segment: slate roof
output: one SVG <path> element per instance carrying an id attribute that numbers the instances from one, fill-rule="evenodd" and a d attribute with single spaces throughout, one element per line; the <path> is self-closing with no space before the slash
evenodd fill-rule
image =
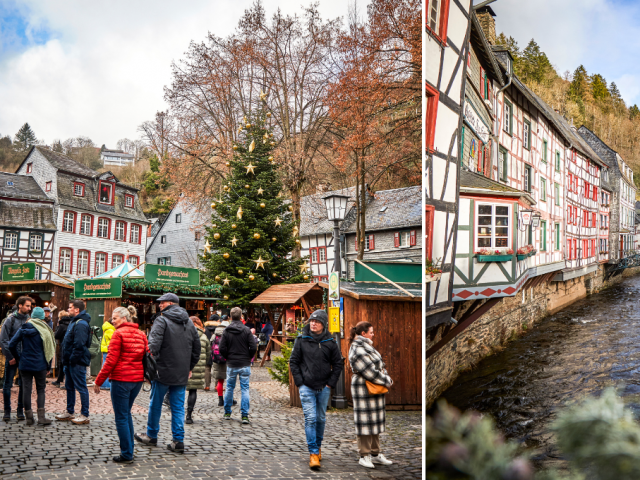
<path id="1" fill-rule="evenodd" d="M 98 172 L 76 161 L 65 155 L 50 150 L 45 148 L 36 146 L 32 148 L 39 150 L 37 151 L 44 156 L 56 169 L 93 178 L 100 175 Z"/>
<path id="2" fill-rule="evenodd" d="M 0 224 L 4 228 L 24 228 L 42 230 L 49 230 L 56 231 L 56 226 L 54 221 L 53 206 L 51 203 L 46 204 L 30 202 L 3 200 L 0 203 Z"/>
<path id="3" fill-rule="evenodd" d="M 532 205 L 536 204 L 535 200 L 531 197 L 529 193 L 516 189 L 495 181 L 484 176 L 467 170 L 461 170 L 460 175 L 460 192 L 465 193 L 483 193 L 482 191 L 487 191 L 485 193 L 491 193 L 509 197 L 518 196 L 526 198 L 529 202 Z"/>
<path id="4" fill-rule="evenodd" d="M 374 192 L 366 208 L 366 216 L 365 221 L 366 231 L 373 231 L 386 230 L 398 228 L 418 226 L 422 226 L 422 207 L 421 186 L 410 187 Z M 355 215 L 349 223 L 345 219 L 344 231 L 348 233 L 354 233 L 356 229 Z"/>
<path id="5" fill-rule="evenodd" d="M 0 196 L 5 197 L 28 199 L 35 199 L 50 202 L 51 201 L 42 190 L 33 177 L 29 176 L 15 174 L 4 172 L 0 172 Z M 9 182 L 13 182 L 13 186 L 9 186 Z"/>
<path id="6" fill-rule="evenodd" d="M 330 194 L 335 193 L 346 195 L 351 197 L 347 205 L 347 212 L 355 205 L 355 187 L 350 187 L 345 189 L 328 192 L 319 193 L 307 196 L 301 198 L 300 213 L 301 220 L 300 229 L 300 236 L 316 235 L 325 233 L 329 234 L 333 232 L 334 223 L 327 220 L 326 209 L 324 202 L 322 198 Z"/>

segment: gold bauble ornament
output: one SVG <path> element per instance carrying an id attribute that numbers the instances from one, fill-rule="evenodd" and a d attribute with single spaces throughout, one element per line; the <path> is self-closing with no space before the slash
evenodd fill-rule
<path id="1" fill-rule="evenodd" d="M 231 166 L 230 162 L 226 162 L 226 167 L 230 167 Z"/>
<path id="2" fill-rule="evenodd" d="M 272 237 L 272 241 L 275 242 L 277 241 L 277 238 L 276 237 Z"/>
<path id="3" fill-rule="evenodd" d="M 273 133 L 270 133 L 269 136 L 272 137 L 273 137 Z"/>
<path id="4" fill-rule="evenodd" d="M 253 281 L 255 279 L 254 275 L 249 275 L 249 277 L 248 277 L 250 281 Z"/>
<path id="5" fill-rule="evenodd" d="M 273 162 L 274 158 L 273 156 L 269 156 L 268 159 L 270 162 Z"/>
<path id="6" fill-rule="evenodd" d="M 288 208 L 289 211 L 292 212 L 293 212 L 293 206 L 289 205 Z"/>
<path id="7" fill-rule="evenodd" d="M 298 239 L 296 239 L 295 242 L 296 244 L 300 244 L 300 240 Z"/>
<path id="8" fill-rule="evenodd" d="M 260 239 L 260 234 L 256 232 L 256 234 L 255 232 L 253 236 L 254 238 L 255 239 Z"/>
<path id="9" fill-rule="evenodd" d="M 213 228 L 217 228 L 217 224 L 213 224 L 212 226 Z"/>
<path id="10" fill-rule="evenodd" d="M 238 146 L 236 145 L 234 145 L 233 148 L 233 150 L 238 150 Z"/>
<path id="11" fill-rule="evenodd" d="M 266 206 L 266 204 L 265 203 L 261 203 L 260 206 L 261 208 L 265 208 Z"/>
<path id="12" fill-rule="evenodd" d="M 215 240 L 218 240 L 220 238 L 220 234 L 218 233 L 214 233 L 213 237 L 214 237 Z"/>
<path id="13" fill-rule="evenodd" d="M 243 274 L 243 270 L 241 269 L 240 269 L 237 271 L 239 275 L 242 275 Z"/>
<path id="14" fill-rule="evenodd" d="M 272 274 L 273 278 L 277 278 L 277 274 L 275 273 Z"/>
<path id="15" fill-rule="evenodd" d="M 216 281 L 220 281 L 221 277 L 218 275 L 216 275 L 215 280 Z"/>
<path id="16" fill-rule="evenodd" d="M 275 142 L 271 141 L 270 144 L 272 146 L 276 145 L 275 144 Z"/>
<path id="17" fill-rule="evenodd" d="M 237 227 L 237 225 L 236 224 L 232 224 L 231 227 L 232 229 L 236 229 Z"/>
<path id="18" fill-rule="evenodd" d="M 246 126 L 246 128 L 251 128 L 251 124 L 247 123 Z"/>
<path id="19" fill-rule="evenodd" d="M 215 209 L 217 205 L 215 204 L 217 203 L 211 203 L 211 208 L 214 209 Z"/>
<path id="20" fill-rule="evenodd" d="M 303 279 L 306 280 L 310 279 L 309 278 L 309 276 L 308 275 L 304 275 Z"/>
<path id="21" fill-rule="evenodd" d="M 245 187 L 245 189 L 250 189 L 250 185 L 247 184 L 243 187 Z"/>
<path id="22" fill-rule="evenodd" d="M 271 113 L 269 112 L 267 112 L 266 115 L 267 117 L 271 117 Z"/>
<path id="23" fill-rule="evenodd" d="M 224 295 L 223 299 L 226 300 L 228 300 L 230 298 L 226 295 Z"/>
<path id="24" fill-rule="evenodd" d="M 224 259 L 228 259 L 230 257 L 229 253 L 225 252 L 224 254 L 223 252 L 223 257 Z"/>

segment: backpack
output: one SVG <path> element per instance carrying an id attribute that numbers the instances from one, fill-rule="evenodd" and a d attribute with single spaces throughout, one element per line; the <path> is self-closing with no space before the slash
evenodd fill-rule
<path id="1" fill-rule="evenodd" d="M 211 348 L 212 352 L 212 361 L 217 364 L 222 364 L 226 363 L 226 359 L 221 355 L 219 345 L 220 345 L 221 337 L 220 335 L 215 335 Z"/>
<path id="2" fill-rule="evenodd" d="M 101 343 L 97 335 L 97 331 L 99 330 L 99 327 L 93 327 L 89 326 L 90 330 L 90 341 L 87 347 L 90 353 L 91 359 L 92 361 L 101 351 Z"/>

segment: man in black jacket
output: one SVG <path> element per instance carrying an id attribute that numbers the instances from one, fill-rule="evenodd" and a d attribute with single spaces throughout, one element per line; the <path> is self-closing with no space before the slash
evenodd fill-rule
<path id="1" fill-rule="evenodd" d="M 299 389 L 302 406 L 305 419 L 305 430 L 310 456 L 310 468 L 319 468 L 321 457 L 320 451 L 326 422 L 326 408 L 332 388 L 335 388 L 344 365 L 344 361 L 339 348 L 335 340 L 328 331 L 328 314 L 323 310 L 317 310 L 309 317 L 309 322 L 303 329 L 302 333 L 296 340 L 290 359 L 290 369 L 296 385 Z"/>
<path id="2" fill-rule="evenodd" d="M 0 346 L 5 357 L 5 367 L 3 387 L 4 412 L 3 419 L 6 423 L 10 420 L 11 404 L 11 390 L 14 378 L 18 369 L 18 363 L 9 349 L 9 342 L 17 332 L 26 322 L 30 316 L 31 309 L 35 302 L 29 296 L 23 296 L 18 298 L 16 304 L 18 308 L 16 312 L 8 317 L 4 322 L 0 331 Z M 25 420 L 22 400 L 23 390 L 22 383 L 20 380 L 19 387 L 17 410 L 17 420 Z M 18 351 L 21 354 L 21 345 Z"/>
<path id="3" fill-rule="evenodd" d="M 237 377 L 240 377 L 241 397 L 241 415 L 243 424 L 250 424 L 248 416 L 250 407 L 249 383 L 251 372 L 251 360 L 257 351 L 257 345 L 254 337 L 250 330 L 241 322 L 242 310 L 238 307 L 234 307 L 230 313 L 232 321 L 230 325 L 226 327 L 220 341 L 220 353 L 227 361 L 227 387 L 224 398 L 225 420 L 231 420 L 231 407 L 233 403 L 233 393 L 236 385 Z"/>
<path id="4" fill-rule="evenodd" d="M 85 303 L 81 300 L 77 299 L 69 303 L 69 312 L 72 317 L 64 337 L 62 344 L 63 363 L 66 377 L 65 386 L 67 393 L 67 412 L 55 416 L 56 420 L 63 421 L 70 421 L 77 425 L 90 423 L 89 416 L 89 394 L 86 379 L 86 372 L 91 360 L 91 355 L 89 350 L 92 340 L 92 334 L 90 325 L 91 317 L 86 311 Z M 76 391 L 78 392 L 81 402 L 81 415 L 75 415 Z"/>
<path id="5" fill-rule="evenodd" d="M 169 391 L 171 414 L 172 442 L 166 446 L 170 451 L 184 453 L 185 392 L 187 383 L 200 356 L 201 346 L 198 333 L 186 310 L 179 306 L 179 297 L 172 293 L 167 293 L 157 299 L 162 313 L 154 321 L 148 339 L 149 349 L 157 363 L 158 379 L 152 382 L 147 428 L 147 432 L 133 435 L 136 440 L 146 445 L 156 446 L 163 400 Z"/>

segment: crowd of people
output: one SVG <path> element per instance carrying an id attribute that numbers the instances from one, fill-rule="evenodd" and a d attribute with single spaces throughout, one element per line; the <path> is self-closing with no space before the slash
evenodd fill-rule
<path id="1" fill-rule="evenodd" d="M 179 296 L 168 292 L 157 299 L 160 311 L 147 337 L 138 327 L 135 307 L 116 307 L 103 324 L 101 342 L 97 341 L 85 303 L 78 299 L 71 301 L 67 311 L 59 312 L 56 333 L 52 328 L 51 312 L 36 306 L 33 299 L 24 295 L 17 300 L 15 310 L 3 322 L 0 331 L 0 348 L 5 358 L 3 387 L 4 421 L 11 421 L 11 389 L 18 371 L 20 376 L 16 416 L 31 426 L 35 421 L 31 403 L 33 382 L 36 386 L 37 424 L 51 424 L 45 413 L 46 376 L 50 373 L 58 341 L 60 345 L 61 368 L 52 384 L 67 390 L 67 411 L 54 416 L 56 420 L 80 425 L 90 423 L 89 386 L 98 394 L 109 390 L 120 444 L 120 454 L 112 459 L 117 463 L 133 463 L 135 442 L 151 447 L 157 446 L 163 403 L 170 408 L 172 441 L 166 447 L 173 452 L 184 453 L 185 424 L 192 424 L 198 390 L 209 390 L 213 379 L 219 400 L 218 405 L 224 407 L 224 420 L 231 420 L 236 384 L 240 384 L 240 414 L 242 424 L 249 424 L 251 366 L 260 356 L 261 345 L 266 345 L 274 330 L 267 315 L 256 324 L 244 319 L 240 307 L 231 308 L 228 317 L 215 314 L 205 323 L 179 306 Z M 336 386 L 344 367 L 344 360 L 337 342 L 328 330 L 328 318 L 325 310 L 315 310 L 295 341 L 290 358 L 290 369 L 299 392 L 305 420 L 305 431 L 312 469 L 320 469 L 327 408 L 331 392 Z M 360 465 L 375 469 L 374 463 L 386 465 L 393 464 L 381 452 L 379 437 L 385 429 L 385 392 L 393 385 L 381 356 L 373 346 L 374 331 L 371 323 L 359 322 L 350 332 L 349 366 L 352 372 L 351 388 Z M 134 432 L 132 408 L 145 380 L 145 363 L 149 357 L 154 360 L 156 378 L 152 379 L 146 431 Z M 93 384 L 88 384 L 87 373 L 92 357 L 102 355 L 102 367 Z M 80 397 L 80 413 L 76 414 L 76 396 Z"/>

